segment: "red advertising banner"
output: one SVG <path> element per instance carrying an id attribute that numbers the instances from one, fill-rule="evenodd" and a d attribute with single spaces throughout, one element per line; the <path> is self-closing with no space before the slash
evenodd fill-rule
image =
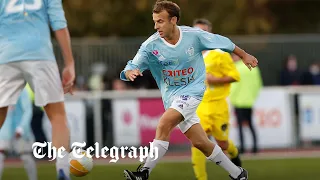
<path id="1" fill-rule="evenodd" d="M 140 136 L 141 144 L 144 145 L 149 145 L 149 142 L 152 142 L 155 137 L 155 136 L 157 125 L 161 117 L 165 110 L 164 111 L 163 103 L 161 98 L 151 98 L 153 99 L 147 98 L 149 99 L 139 99 L 139 113 L 140 113 L 139 117 Z M 177 126 L 171 134 L 170 144 L 184 144 L 189 143 L 189 141 L 180 130 Z"/>

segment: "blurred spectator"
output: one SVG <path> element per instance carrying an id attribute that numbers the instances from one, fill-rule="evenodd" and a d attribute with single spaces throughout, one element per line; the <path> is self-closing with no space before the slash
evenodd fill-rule
<path id="1" fill-rule="evenodd" d="M 301 84 L 304 85 L 320 85 L 320 67 L 318 62 L 314 62 L 316 63 L 312 63 L 309 67 L 308 71 L 304 73 L 303 74 L 301 80 Z"/>
<path id="2" fill-rule="evenodd" d="M 102 63 L 94 63 L 92 67 L 92 74 L 89 80 L 89 86 L 90 90 L 103 90 L 105 89 L 103 81 L 104 74 L 105 74 L 107 70 L 106 66 Z"/>
<path id="3" fill-rule="evenodd" d="M 119 79 L 114 79 L 112 83 L 112 89 L 117 91 L 121 91 L 128 90 L 129 88 L 127 84 L 125 84 L 127 83 Z"/>
<path id="4" fill-rule="evenodd" d="M 112 72 L 108 72 L 104 74 L 103 77 L 101 85 L 102 86 L 102 90 L 111 90 L 113 89 L 112 86 L 114 75 L 114 73 Z"/>
<path id="5" fill-rule="evenodd" d="M 90 90 L 101 90 L 105 87 L 103 87 L 103 83 L 102 76 L 98 74 L 94 74 L 90 77 L 89 82 L 89 86 Z"/>
<path id="6" fill-rule="evenodd" d="M 232 57 L 238 70 L 240 74 L 240 81 L 232 83 L 231 88 L 230 99 L 231 103 L 235 109 L 236 117 L 239 130 L 240 145 L 239 152 L 244 154 L 245 150 L 245 146 L 243 134 L 243 127 L 244 123 L 248 124 L 253 138 L 253 145 L 252 152 L 257 154 L 258 150 L 258 146 L 256 132 L 253 124 L 252 115 L 253 111 L 253 107 L 261 89 L 262 85 L 262 78 L 260 72 L 259 67 L 254 68 L 250 71 L 237 55 L 233 54 L 232 53 Z"/>
<path id="7" fill-rule="evenodd" d="M 284 64 L 284 65 L 281 71 L 280 76 L 280 84 L 285 86 L 290 85 L 299 85 L 300 83 L 301 73 L 298 68 L 298 63 L 296 58 L 294 55 L 290 55 L 285 59 Z"/>
<path id="8" fill-rule="evenodd" d="M 88 90 L 88 87 L 84 76 L 79 75 L 75 80 L 74 83 L 74 89 L 76 89 L 78 91 L 84 91 Z"/>

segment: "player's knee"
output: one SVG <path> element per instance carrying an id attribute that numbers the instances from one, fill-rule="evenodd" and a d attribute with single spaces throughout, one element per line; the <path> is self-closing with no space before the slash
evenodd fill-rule
<path id="1" fill-rule="evenodd" d="M 171 125 L 161 123 L 161 124 L 158 125 L 156 131 L 156 139 L 161 140 L 163 140 L 168 141 L 170 138 L 170 134 L 173 128 L 171 127 L 169 126 Z"/>
<path id="2" fill-rule="evenodd" d="M 57 103 L 53 103 L 47 104 L 44 108 L 47 115 L 50 121 L 63 120 L 67 119 L 66 118 L 66 114 L 64 106 L 64 103 L 63 102 L 59 102 Z"/>
<path id="3" fill-rule="evenodd" d="M 229 145 L 228 141 L 223 141 L 217 140 L 218 145 L 220 146 L 222 150 L 227 150 Z"/>
<path id="4" fill-rule="evenodd" d="M 52 127 L 53 126 L 52 128 L 56 128 L 55 127 L 64 129 L 65 128 L 67 127 L 67 118 L 65 114 L 63 113 L 58 113 L 56 114 L 53 113 L 49 114 L 51 115 L 47 114 L 48 118 L 51 123 Z"/>
<path id="5" fill-rule="evenodd" d="M 192 144 L 193 146 L 201 151 L 203 151 L 207 145 L 207 140 L 203 139 L 199 140 L 196 140 L 192 141 Z"/>
<path id="6" fill-rule="evenodd" d="M 176 120 L 175 119 L 167 118 L 168 117 L 163 117 L 160 121 L 157 127 L 156 132 L 156 139 L 162 140 L 169 141 L 172 130 L 176 127 L 178 123 L 174 121 Z"/>

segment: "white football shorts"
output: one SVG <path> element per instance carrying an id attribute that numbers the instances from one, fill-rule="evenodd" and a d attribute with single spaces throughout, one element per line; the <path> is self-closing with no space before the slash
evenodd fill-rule
<path id="1" fill-rule="evenodd" d="M 30 61 L 29 59 L 25 61 L 20 61 L 3 64 L 0 64 L 0 107 L 4 107 L 12 105 L 15 105 L 22 90 L 26 85 L 27 82 L 33 90 L 35 97 L 35 106 L 44 106 L 50 103 L 60 102 L 64 101 L 64 94 L 60 77 L 59 71 L 57 65 L 55 61 L 37 60 Z"/>
<path id="2" fill-rule="evenodd" d="M 183 96 L 179 96 L 175 97 L 170 107 L 176 110 L 181 113 L 184 118 L 184 119 L 178 126 L 183 134 L 184 133 L 189 129 L 189 128 L 195 124 L 200 123 L 200 120 L 196 113 L 196 111 L 201 101 L 195 98 L 190 96 L 186 96 L 182 95 Z"/>

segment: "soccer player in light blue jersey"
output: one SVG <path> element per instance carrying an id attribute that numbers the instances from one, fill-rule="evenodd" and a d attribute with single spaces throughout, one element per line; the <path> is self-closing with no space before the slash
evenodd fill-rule
<path id="1" fill-rule="evenodd" d="M 34 136 L 32 132 L 31 126 L 31 122 L 33 110 L 32 102 L 31 98 L 28 93 L 26 87 L 21 93 L 19 98 L 15 106 L 9 107 L 8 114 L 4 123 L 0 130 L 0 179 L 1 179 L 4 166 L 4 162 L 6 154 L 11 150 L 13 150 L 18 153 L 20 157 L 24 164 L 29 180 L 37 180 L 37 170 L 35 161 L 32 155 L 32 144 L 34 141 Z"/>
<path id="2" fill-rule="evenodd" d="M 6 117 L 8 106 L 16 104 L 18 98 L 27 81 L 35 93 L 35 105 L 44 107 L 45 111 L 51 122 L 52 128 L 53 146 L 57 148 L 64 147 L 66 150 L 63 158 L 57 158 L 56 165 L 58 175 L 61 180 L 70 179 L 69 174 L 68 151 L 70 151 L 69 142 L 69 130 L 67 126 L 66 114 L 64 106 L 64 93 L 72 93 L 72 88 L 75 76 L 74 64 L 74 60 L 71 49 L 69 33 L 61 0 L 1 0 L 0 9 L 0 128 Z M 61 81 L 51 41 L 50 28 L 52 29 L 61 48 L 65 64 Z"/>
<path id="3" fill-rule="evenodd" d="M 180 16 L 180 9 L 178 5 L 170 1 L 157 1 L 153 10 L 153 14 L 154 28 L 158 31 L 143 43 L 135 57 L 131 60 L 120 74 L 120 78 L 125 81 L 134 81 L 137 76 L 141 76 L 143 71 L 149 69 L 154 77 L 161 92 L 164 105 L 166 111 L 160 119 L 156 131 L 156 136 L 152 145 L 158 148 L 158 158 L 156 159 L 150 155 L 146 160 L 143 166 L 138 168 L 137 172 L 133 172 L 129 170 L 124 170 L 124 175 L 127 180 L 147 180 L 152 170 L 167 151 L 169 146 L 170 133 L 177 125 L 181 131 L 191 141 L 192 145 L 204 153 L 208 160 L 212 161 L 223 168 L 228 172 L 231 179 L 238 180 L 248 180 L 248 175 L 246 170 L 233 164 L 223 152 L 219 146 L 210 141 L 199 123 L 199 119 L 196 114 L 196 110 L 203 96 L 205 89 L 206 70 L 202 54 L 203 50 L 220 49 L 234 53 L 241 57 L 249 69 L 256 67 L 258 62 L 256 58 L 242 50 L 227 38 L 222 36 L 186 26 L 177 26 Z"/>

